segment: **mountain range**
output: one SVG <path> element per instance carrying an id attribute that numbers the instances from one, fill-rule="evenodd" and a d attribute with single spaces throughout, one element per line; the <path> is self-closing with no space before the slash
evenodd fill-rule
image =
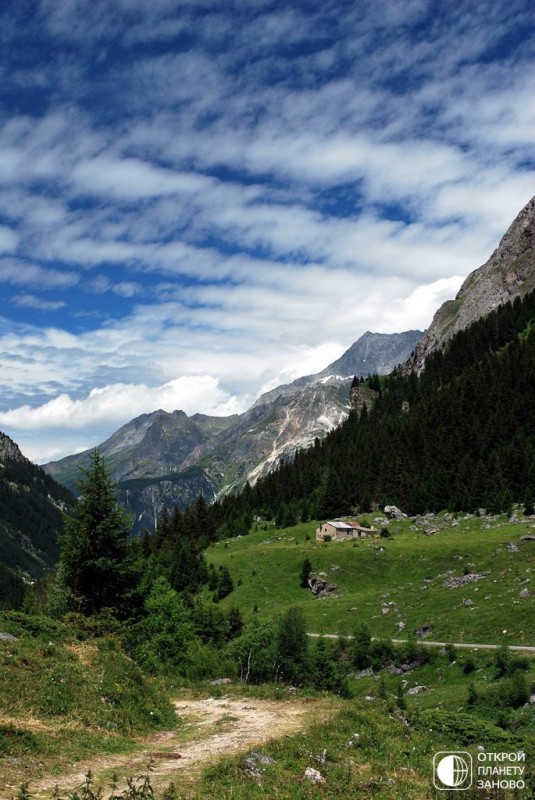
<path id="1" fill-rule="evenodd" d="M 487 262 L 469 275 L 454 300 L 446 302 L 437 312 L 426 334 L 416 331 L 390 335 L 367 332 L 336 361 L 317 374 L 307 376 L 265 392 L 246 413 L 225 417 L 213 417 L 197 414 L 190 417 L 178 410 L 170 413 L 160 410 L 139 417 L 126 424 L 99 446 L 119 487 L 120 500 L 135 517 L 134 530 L 152 529 L 163 507 L 185 506 L 201 494 L 209 502 L 254 481 L 293 457 L 298 449 L 307 448 L 346 419 L 351 408 L 350 385 L 352 377 L 391 373 L 398 365 L 402 374 L 420 373 L 430 354 L 445 347 L 454 335 L 505 302 L 528 293 L 535 285 L 535 198 L 531 199 L 517 216 Z M 57 480 L 75 491 L 80 468 L 88 462 L 88 451 L 45 465 L 45 470 Z M 373 401 L 364 388 L 360 393 L 359 404 Z"/>
<path id="2" fill-rule="evenodd" d="M 99 446 L 119 487 L 121 501 L 135 517 L 135 530 L 152 529 L 161 509 L 177 504 L 182 507 L 202 494 L 208 502 L 257 479 L 294 456 L 297 449 L 306 448 L 338 426 L 347 416 L 351 408 L 350 387 L 354 375 L 389 374 L 398 364 L 402 373 L 420 372 L 431 354 L 444 348 L 451 338 L 504 302 L 522 296 L 535 287 L 535 197 L 520 212 L 487 262 L 469 275 L 455 299 L 442 305 L 425 335 L 417 331 L 388 335 L 367 332 L 342 357 L 315 375 L 306 376 L 266 392 L 243 414 L 217 418 L 199 414 L 189 417 L 180 409 L 170 413 L 160 410 L 140 416 L 125 425 Z M 88 460 L 89 451 L 44 466 L 47 474 L 24 458 L 16 444 L 0 433 L 0 483 L 3 501 L 0 505 L 0 541 L 3 551 L 1 580 L 5 585 L 7 577 L 42 574 L 55 559 L 56 537 L 62 509 L 72 501 L 72 495 L 50 478 L 75 491 L 80 469 Z M 373 393 L 362 384 L 351 395 L 360 405 L 373 403 Z M 40 509 L 34 517 L 34 501 Z"/>
<path id="3" fill-rule="evenodd" d="M 202 494 L 208 502 L 231 491 L 240 489 L 247 481 L 254 483 L 258 478 L 293 456 L 298 449 L 308 447 L 342 422 L 350 411 L 350 384 L 354 376 L 388 373 L 408 357 L 422 335 L 419 330 L 398 334 L 382 334 L 367 332 L 336 361 L 317 374 L 303 377 L 264 393 L 246 413 L 224 417 L 214 417 L 198 414 L 189 417 L 182 411 L 167 412 L 160 410 L 136 418 L 125 425 L 99 446 L 114 479 L 118 483 L 120 500 L 135 518 L 134 530 L 152 529 L 163 508 L 178 505 L 182 508 Z M 75 492 L 81 467 L 87 466 L 90 450 L 46 465 L 45 471 Z"/>

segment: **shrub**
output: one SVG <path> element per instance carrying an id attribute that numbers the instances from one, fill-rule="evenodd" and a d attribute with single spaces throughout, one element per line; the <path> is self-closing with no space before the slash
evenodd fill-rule
<path id="1" fill-rule="evenodd" d="M 127 646 L 142 667 L 153 673 L 174 674 L 184 669 L 187 659 L 187 646 L 194 636 L 192 624 L 187 611 L 180 597 L 165 578 L 161 577 L 156 580 L 150 593 L 145 602 L 145 608 L 147 615 L 133 626 L 127 638 Z"/>
<path id="2" fill-rule="evenodd" d="M 354 667 L 361 670 L 369 668 L 371 664 L 371 647 L 372 643 L 370 631 L 363 623 L 355 633 L 352 641 L 351 650 L 352 662 Z"/>
<path id="3" fill-rule="evenodd" d="M 468 654 L 464 660 L 462 665 L 462 669 L 464 674 L 470 674 L 476 670 L 477 665 L 474 656 Z"/>
<path id="4" fill-rule="evenodd" d="M 415 721 L 418 727 L 429 729 L 443 733 L 449 740 L 457 746 L 461 745 L 466 746 L 471 744 L 486 745 L 514 742 L 514 738 L 502 729 L 472 714 L 459 712 L 451 712 L 438 709 L 425 709 L 418 714 Z"/>
<path id="5" fill-rule="evenodd" d="M 253 683 L 267 682 L 273 680 L 275 669 L 275 627 L 272 621 L 256 620 L 245 625 L 240 636 L 230 642 L 225 651 L 226 655 L 233 661 L 237 673 L 241 680 Z"/>

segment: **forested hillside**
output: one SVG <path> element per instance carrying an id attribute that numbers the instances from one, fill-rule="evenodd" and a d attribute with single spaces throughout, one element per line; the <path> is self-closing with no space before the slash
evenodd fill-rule
<path id="1" fill-rule="evenodd" d="M 0 434 L 0 543 L 1 549 L 0 578 L 0 608 L 18 605 L 24 593 L 23 577 L 29 579 L 39 578 L 54 565 L 58 556 L 57 533 L 62 524 L 62 510 L 74 502 L 74 498 L 68 490 L 58 484 L 41 469 L 22 456 L 17 446 L 5 434 Z"/>
<path id="2" fill-rule="evenodd" d="M 370 377 L 366 383 L 378 393 L 372 409 L 366 406 L 309 451 L 299 453 L 293 463 L 284 465 L 239 496 L 225 500 L 222 508 L 212 510 L 228 522 L 250 512 L 272 516 L 287 524 L 293 519 L 322 518 L 394 503 L 410 514 L 444 509 L 473 511 L 481 507 L 494 512 L 508 510 L 512 502 L 524 502 L 531 508 L 535 487 L 535 406 L 535 292 L 506 304 L 455 336 L 446 349 L 431 354 L 421 375 L 394 373 L 386 378 Z"/>

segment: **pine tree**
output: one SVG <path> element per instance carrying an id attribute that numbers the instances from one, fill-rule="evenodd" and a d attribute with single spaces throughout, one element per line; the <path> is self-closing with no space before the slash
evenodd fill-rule
<path id="1" fill-rule="evenodd" d="M 95 450 L 90 457 L 90 467 L 84 470 L 79 485 L 81 495 L 72 513 L 64 517 L 64 529 L 60 537 L 60 555 L 56 591 L 56 598 L 61 598 L 59 610 L 73 611 L 92 616 L 107 607 L 120 616 L 126 613 L 128 598 L 134 587 L 135 579 L 131 556 L 129 552 L 128 539 L 131 526 L 128 515 L 117 503 L 116 489 L 99 451 Z"/>
<path id="2" fill-rule="evenodd" d="M 229 571 L 226 566 L 221 566 L 219 569 L 218 583 L 217 596 L 218 599 L 222 599 L 227 596 L 233 591 L 234 587 L 233 581 Z"/>
<path id="3" fill-rule="evenodd" d="M 300 584 L 301 588 L 308 588 L 308 582 L 312 569 L 312 565 L 309 559 L 305 558 L 302 565 L 300 579 Z"/>
<path id="4" fill-rule="evenodd" d="M 277 653 L 279 673 L 283 680 L 298 686 L 308 682 L 310 670 L 309 645 L 305 620 L 302 610 L 296 607 L 290 607 L 280 622 L 277 640 Z"/>

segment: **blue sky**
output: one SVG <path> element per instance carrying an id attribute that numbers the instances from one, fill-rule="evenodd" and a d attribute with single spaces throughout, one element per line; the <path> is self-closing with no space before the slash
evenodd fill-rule
<path id="1" fill-rule="evenodd" d="M 0 12 L 0 354 L 1 362 L 0 428 L 17 441 L 26 455 L 41 463 L 97 444 L 130 418 L 160 408 L 219 414 L 245 410 L 263 390 L 324 368 L 367 330 L 389 332 L 426 327 L 442 301 L 453 296 L 468 273 L 486 261 L 513 218 L 535 192 L 535 46 L 532 4 L 523 0 L 377 0 L 305 2 L 254 0 L 224 4 L 203 0 L 4 0 Z"/>

